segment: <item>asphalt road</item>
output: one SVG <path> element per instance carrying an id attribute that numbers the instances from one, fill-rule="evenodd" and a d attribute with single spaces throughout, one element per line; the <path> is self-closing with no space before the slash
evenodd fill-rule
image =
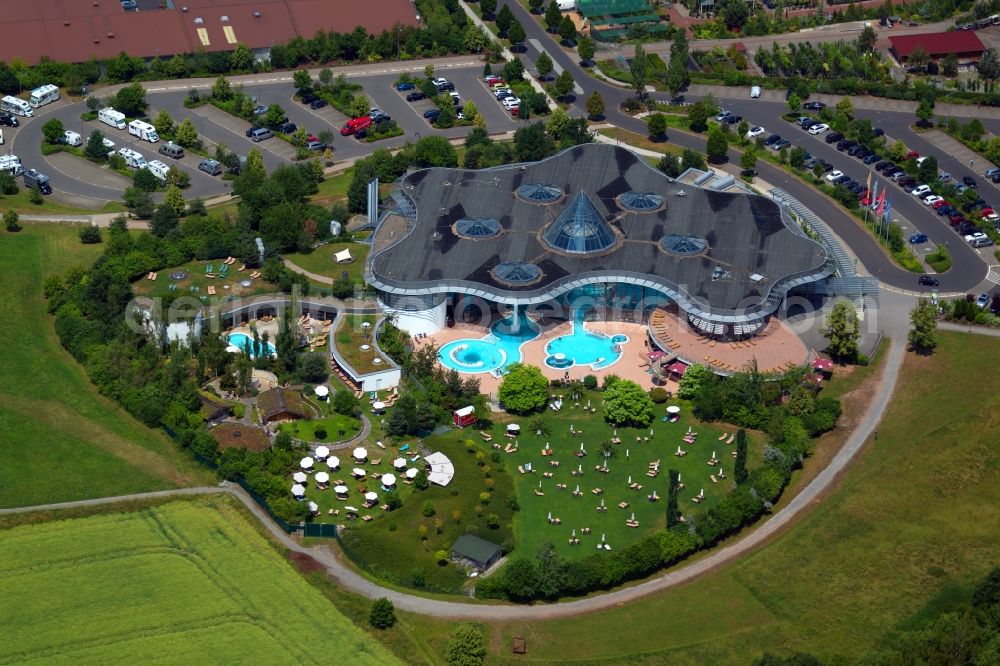
<path id="1" fill-rule="evenodd" d="M 764 180 L 785 190 L 824 219 L 827 223 L 849 247 L 871 274 L 890 286 L 914 291 L 929 290 L 918 285 L 916 275 L 897 266 L 862 226 L 815 189 L 789 176 L 783 170 L 760 160 L 756 169 Z M 642 134 L 646 133 L 646 122 L 620 112 L 620 104 L 635 93 L 630 90 L 602 82 L 589 75 L 579 64 L 575 50 L 570 51 L 560 47 L 528 11 L 518 3 L 507 1 L 507 5 L 525 28 L 527 36 L 526 44 L 519 55 L 526 68 L 533 72 L 540 45 L 560 68 L 570 71 L 578 87 L 572 103 L 578 112 L 586 115 L 585 100 L 595 89 L 604 97 L 608 123 Z M 923 205 L 893 186 L 898 192 L 892 204 L 905 216 L 919 221 L 914 223 L 933 231 L 932 239 L 949 240 L 955 260 L 952 270 L 940 277 L 940 291 L 969 291 L 981 283 L 987 275 L 987 268 L 981 257 L 963 243 L 932 214 L 918 208 Z M 782 129 L 777 133 L 792 137 L 814 154 L 838 165 L 851 166 L 851 172 L 861 175 L 866 166 L 826 145 L 821 138 L 817 139 L 786 123 L 780 117 L 784 110 L 780 104 L 747 99 L 726 102 L 726 106 L 747 118 L 750 123 Z M 705 151 L 705 137 L 672 130 L 669 142 L 682 147 Z M 668 101 L 666 94 L 651 94 L 654 98 Z M 729 160 L 738 162 L 737 153 L 730 150 Z M 801 134 L 809 140 L 802 139 L 795 134 Z"/>

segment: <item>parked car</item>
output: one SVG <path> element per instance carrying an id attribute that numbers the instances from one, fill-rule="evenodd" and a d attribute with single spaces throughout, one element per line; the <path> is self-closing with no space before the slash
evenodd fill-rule
<path id="1" fill-rule="evenodd" d="M 730 115 L 730 111 L 722 109 L 720 112 L 715 118 L 716 121 L 721 122 L 728 116 Z"/>
<path id="2" fill-rule="evenodd" d="M 341 128 L 340 133 L 343 136 L 348 136 L 357 135 L 357 133 L 370 127 L 372 123 L 371 117 L 366 115 L 351 119 Z"/>
<path id="3" fill-rule="evenodd" d="M 853 157 L 858 155 L 867 149 L 861 145 L 855 145 L 845 150 L 846 154 Z"/>
<path id="4" fill-rule="evenodd" d="M 417 91 L 408 94 L 405 99 L 409 102 L 412 102 L 421 100 L 426 99 L 426 95 L 423 92 Z"/>
<path id="5" fill-rule="evenodd" d="M 963 236 L 968 235 L 974 233 L 978 231 L 978 227 L 971 221 L 967 220 L 955 226 L 956 232 Z"/>
<path id="6" fill-rule="evenodd" d="M 784 139 L 772 145 L 771 147 L 775 152 L 779 152 L 783 149 L 787 149 L 792 145 L 790 141 L 786 139 Z"/>
<path id="7" fill-rule="evenodd" d="M 258 116 L 267 114 L 267 107 L 263 105 L 257 105 L 253 110 L 253 114 Z"/>
<path id="8" fill-rule="evenodd" d="M 310 151 L 318 151 L 323 150 L 327 147 L 325 143 L 318 140 L 313 140 L 307 141 L 306 148 Z"/>
<path id="9" fill-rule="evenodd" d="M 199 164 L 198 169 L 212 176 L 219 176 L 222 172 L 222 166 L 218 161 L 211 159 L 204 159 Z"/>
<path id="10" fill-rule="evenodd" d="M 733 114 L 730 114 L 724 118 L 722 122 L 731 125 L 735 125 L 743 120 L 742 116 Z"/>
<path id="11" fill-rule="evenodd" d="M 851 181 L 850 177 L 846 175 L 842 175 L 833 181 L 835 185 L 842 185 L 847 183 Z"/>
<path id="12" fill-rule="evenodd" d="M 808 132 L 813 135 L 818 135 L 829 130 L 829 126 L 825 123 L 819 123 L 809 128 Z"/>
<path id="13" fill-rule="evenodd" d="M 977 188 L 978 184 L 975 178 L 970 176 L 964 176 L 962 179 L 963 184 L 967 187 L 972 188 Z"/>
<path id="14" fill-rule="evenodd" d="M 171 142 L 168 142 L 160 146 L 158 150 L 159 154 L 165 155 L 174 159 L 179 159 L 183 158 L 185 154 L 184 149 L 180 146 Z"/>
<path id="15" fill-rule="evenodd" d="M 938 279 L 930 275 L 922 275 L 917 282 L 921 285 L 934 287 L 938 287 L 940 283 Z"/>
<path id="16" fill-rule="evenodd" d="M 427 110 L 423 113 L 423 117 L 432 123 L 437 120 L 440 114 L 440 110 L 435 108 Z"/>
<path id="17" fill-rule="evenodd" d="M 970 245 L 975 248 L 989 247 L 993 245 L 993 241 L 988 237 L 984 237 L 982 238 L 978 238 L 971 242 Z"/>
<path id="18" fill-rule="evenodd" d="M 749 129 L 746 135 L 747 138 L 752 139 L 762 135 L 766 133 L 766 131 L 763 127 L 757 126 Z"/>
<path id="19" fill-rule="evenodd" d="M 925 184 L 921 184 L 910 191 L 910 194 L 914 196 L 921 197 L 925 196 L 931 193 L 931 188 Z"/>
<path id="20" fill-rule="evenodd" d="M 977 297 L 976 302 L 977 307 L 982 309 L 986 307 L 989 303 L 990 299 L 990 295 L 987 293 L 982 293 Z"/>
<path id="21" fill-rule="evenodd" d="M 993 167 L 986 170 L 983 174 L 985 178 L 990 178 L 992 179 L 994 175 L 1000 174 L 1000 168 Z"/>
<path id="22" fill-rule="evenodd" d="M 401 82 L 396 85 L 396 91 L 402 92 L 412 90 L 416 87 L 412 82 Z"/>
<path id="23" fill-rule="evenodd" d="M 879 158 L 876 153 L 869 153 L 862 159 L 863 163 L 870 165 L 876 162 Z"/>
<path id="24" fill-rule="evenodd" d="M 875 171 L 880 172 L 884 172 L 882 171 L 890 166 L 893 166 L 892 162 L 887 160 L 883 160 L 876 163 L 873 167 Z"/>
<path id="25" fill-rule="evenodd" d="M 775 134 L 771 134 L 764 142 L 764 146 L 770 146 L 782 139 L 780 135 Z"/>
<path id="26" fill-rule="evenodd" d="M 943 201 L 943 198 L 937 195 L 931 194 L 923 198 L 923 202 L 926 206 L 930 206 L 939 201 Z"/>
<path id="27" fill-rule="evenodd" d="M 308 93 L 303 95 L 302 95 L 300 99 L 301 103 L 308 105 L 319 98 L 314 94 Z"/>
<path id="28" fill-rule="evenodd" d="M 842 152 L 857 145 L 856 141 L 845 139 L 840 141 L 836 145 L 836 149 Z"/>
<path id="29" fill-rule="evenodd" d="M 825 176 L 826 180 L 830 182 L 834 182 L 837 179 L 844 175 L 842 171 L 838 170 L 833 170 Z"/>
<path id="30" fill-rule="evenodd" d="M 327 101 L 321 98 L 318 98 L 309 104 L 311 109 L 319 109 L 327 106 L 328 105 Z"/>
<path id="31" fill-rule="evenodd" d="M 17 117 L 13 114 L 8 112 L 0 112 L 0 125 L 12 127 L 19 127 L 19 121 Z"/>
<path id="32" fill-rule="evenodd" d="M 909 243 L 915 245 L 927 243 L 929 239 L 926 234 L 914 234 L 909 237 Z"/>
<path id="33" fill-rule="evenodd" d="M 807 110 L 817 110 L 815 111 L 821 110 L 826 107 L 825 103 L 817 101 L 807 102 L 803 104 L 803 108 Z"/>
<path id="34" fill-rule="evenodd" d="M 278 126 L 277 131 L 289 135 L 293 133 L 297 130 L 297 125 L 292 122 L 286 122 Z"/>
<path id="35" fill-rule="evenodd" d="M 897 183 L 897 185 L 904 189 L 912 189 L 918 185 L 916 178 L 904 175 Z"/>
<path id="36" fill-rule="evenodd" d="M 273 133 L 270 129 L 262 128 L 255 128 L 249 136 L 249 138 L 254 142 L 259 142 L 273 137 Z"/>
<path id="37" fill-rule="evenodd" d="M 818 122 L 816 119 L 810 116 L 803 116 L 798 118 L 796 122 L 802 129 L 806 129 L 813 124 Z"/>
<path id="38" fill-rule="evenodd" d="M 950 181 L 952 177 L 949 172 L 940 171 L 939 173 L 938 180 L 943 183 Z"/>
<path id="39" fill-rule="evenodd" d="M 833 132 L 828 134 L 824 137 L 826 143 L 831 144 L 840 141 L 844 139 L 844 134 L 837 132 Z"/>

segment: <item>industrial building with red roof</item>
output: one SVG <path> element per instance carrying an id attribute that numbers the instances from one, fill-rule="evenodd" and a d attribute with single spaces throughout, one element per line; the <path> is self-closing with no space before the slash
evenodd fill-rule
<path id="1" fill-rule="evenodd" d="M 945 32 L 889 36 L 890 49 L 899 63 L 905 63 L 919 46 L 933 60 L 937 60 L 949 54 L 954 53 L 962 60 L 978 60 L 985 49 L 984 45 L 974 31 L 958 31 L 954 32 Z"/>
<path id="2" fill-rule="evenodd" d="M 44 56 L 58 61 L 79 62 L 93 58 L 108 59 L 124 52 L 137 57 L 159 57 L 198 51 L 227 51 L 242 43 L 260 54 L 297 36 L 311 38 L 318 30 L 348 33 L 361 25 L 371 34 L 377 34 L 396 25 L 418 25 L 415 5 L 409 0 L 381 0 L 359 4 L 335 3 L 328 0 L 175 0 L 162 10 L 158 3 L 140 2 L 138 9 L 126 10 L 119 0 L 33 0 L 33 2 L 7 2 L 0 16 L 0 60 L 8 62 L 16 58 L 34 64 Z"/>

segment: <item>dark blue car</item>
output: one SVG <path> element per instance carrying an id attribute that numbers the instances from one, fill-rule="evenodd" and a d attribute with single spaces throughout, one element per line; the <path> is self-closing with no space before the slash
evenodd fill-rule
<path id="1" fill-rule="evenodd" d="M 921 244 L 928 242 L 928 236 L 925 234 L 913 234 L 909 239 L 909 243 L 914 245 Z"/>
<path id="2" fill-rule="evenodd" d="M 437 119 L 440 114 L 440 109 L 431 109 L 424 112 L 423 117 L 431 121 L 432 122 Z"/>
<path id="3" fill-rule="evenodd" d="M 413 90 L 415 87 L 414 83 L 404 82 L 396 84 L 396 89 L 401 92 L 404 91 Z"/>

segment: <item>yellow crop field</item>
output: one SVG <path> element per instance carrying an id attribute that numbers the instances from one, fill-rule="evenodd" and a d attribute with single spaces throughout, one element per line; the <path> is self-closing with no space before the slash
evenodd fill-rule
<path id="1" fill-rule="evenodd" d="M 193 501 L 180 501 L 138 511 L 18 526 L 0 533 L 0 663 L 178 663 L 303 664 L 335 661 L 350 664 L 395 664 L 399 659 L 341 614 L 285 561 L 225 498 L 206 498 Z"/>

